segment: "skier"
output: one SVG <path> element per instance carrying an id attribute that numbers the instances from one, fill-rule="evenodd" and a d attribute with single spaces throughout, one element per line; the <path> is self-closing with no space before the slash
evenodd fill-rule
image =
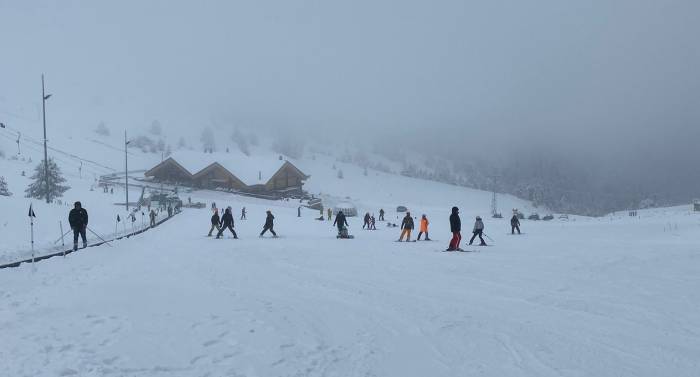
<path id="1" fill-rule="evenodd" d="M 273 237 L 277 238 L 277 235 L 274 230 L 274 217 L 269 209 L 268 211 L 267 209 L 267 215 L 263 230 L 260 234 L 260 237 L 263 237 L 264 233 L 269 230 L 273 235 Z"/>
<path id="2" fill-rule="evenodd" d="M 330 221 L 332 220 L 332 209 L 329 207 L 327 210 L 327 220 Z"/>
<path id="3" fill-rule="evenodd" d="M 401 224 L 401 227 L 402 231 L 399 239 L 398 242 L 402 242 L 405 234 L 406 236 L 406 242 L 410 242 L 411 231 L 414 229 L 414 223 L 413 219 L 410 214 L 410 212 L 407 212 Z"/>
<path id="4" fill-rule="evenodd" d="M 298 217 L 301 217 L 301 206 L 298 206 Z"/>
<path id="5" fill-rule="evenodd" d="M 379 221 L 385 221 L 384 217 L 385 211 L 382 209 L 380 209 L 379 214 Z"/>
<path id="6" fill-rule="evenodd" d="M 518 234 L 521 234 L 520 227 L 519 229 L 520 223 L 516 213 L 514 214 L 510 221 L 512 234 L 515 234 L 515 230 L 517 230 Z"/>
<path id="7" fill-rule="evenodd" d="M 364 221 L 362 229 L 363 228 L 364 230 L 366 226 L 368 231 L 371 227 L 370 220 L 371 218 L 369 213 L 367 212 L 364 217 Z"/>
<path id="8" fill-rule="evenodd" d="M 374 215 L 372 215 L 370 219 L 370 223 L 371 225 L 370 229 L 373 230 L 377 230 L 376 227 L 376 220 Z"/>
<path id="9" fill-rule="evenodd" d="M 338 236 L 341 238 L 347 238 L 347 228 L 345 227 L 349 226 L 349 225 L 343 212 L 339 211 L 336 216 L 333 226 L 337 226 L 338 232 Z"/>
<path id="10" fill-rule="evenodd" d="M 73 239 L 74 241 L 73 249 L 75 252 L 78 248 L 78 239 L 79 235 L 82 238 L 83 248 L 87 247 L 86 230 L 88 222 L 88 214 L 86 210 L 81 206 L 81 202 L 77 201 L 74 203 L 74 207 L 69 213 L 69 223 L 74 235 Z"/>
<path id="11" fill-rule="evenodd" d="M 207 237 L 211 237 L 213 231 L 216 227 L 217 232 L 217 234 L 220 229 L 220 218 L 219 216 L 218 209 L 214 209 L 214 213 L 211 218 L 211 227 Z"/>
<path id="12" fill-rule="evenodd" d="M 155 227 L 156 225 L 156 220 L 155 222 L 156 214 L 155 210 L 152 209 L 149 215 L 150 219 L 150 225 L 151 227 Z"/>
<path id="13" fill-rule="evenodd" d="M 234 239 L 238 239 L 237 235 L 234 229 L 233 230 L 234 222 L 233 217 L 231 212 L 231 208 L 229 205 L 226 209 L 224 214 L 221 219 L 221 226 L 217 234 L 216 238 L 218 239 L 222 237 L 224 230 L 229 229 L 233 233 Z"/>
<path id="14" fill-rule="evenodd" d="M 168 216 L 169 217 L 171 217 L 173 213 L 173 209 L 171 205 L 169 204 L 167 208 Z"/>
<path id="15" fill-rule="evenodd" d="M 240 220 L 244 220 L 248 219 L 246 217 L 247 212 L 246 211 L 246 207 L 242 207 Z"/>
<path id="16" fill-rule="evenodd" d="M 459 210 L 456 206 L 452 208 L 452 212 L 449 218 L 451 231 L 453 235 L 448 247 L 447 251 L 463 251 L 459 248 L 461 240 L 461 220 L 459 216 Z"/>
<path id="17" fill-rule="evenodd" d="M 469 241 L 469 245 L 472 245 L 474 239 L 478 236 L 480 240 L 481 241 L 480 246 L 487 246 L 482 236 L 484 228 L 484 225 L 482 220 L 480 216 L 477 216 L 476 219 L 473 230 L 473 235 Z"/>
<path id="18" fill-rule="evenodd" d="M 428 228 L 429 222 L 425 214 L 423 214 L 420 223 L 420 229 L 419 234 L 417 240 L 419 240 L 420 241 L 422 234 L 425 233 L 425 241 L 430 241 L 430 240 L 428 232 Z"/>

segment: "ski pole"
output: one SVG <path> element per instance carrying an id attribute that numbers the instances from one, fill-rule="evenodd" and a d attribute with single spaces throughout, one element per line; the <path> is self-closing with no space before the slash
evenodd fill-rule
<path id="1" fill-rule="evenodd" d="M 495 241 L 485 233 L 482 232 L 484 236 L 486 236 L 493 244 Z"/>
<path id="2" fill-rule="evenodd" d="M 92 228 L 86 227 L 91 233 L 97 237 L 106 244 L 111 247 L 113 246 L 107 241 L 91 229 Z"/>
<path id="3" fill-rule="evenodd" d="M 63 233 L 61 237 L 55 241 L 54 240 L 54 244 L 57 244 L 58 241 L 62 241 L 65 236 L 69 233 L 70 233 L 72 229 L 69 229 L 69 230 L 64 233 Z"/>

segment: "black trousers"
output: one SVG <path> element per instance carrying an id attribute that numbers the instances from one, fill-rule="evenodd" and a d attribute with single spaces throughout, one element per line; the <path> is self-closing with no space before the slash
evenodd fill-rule
<path id="1" fill-rule="evenodd" d="M 384 214 L 380 214 L 379 219 L 379 221 L 384 221 Z"/>
<path id="2" fill-rule="evenodd" d="M 82 239 L 83 245 L 87 245 L 86 232 L 86 226 L 83 226 L 79 227 L 74 227 L 73 230 L 73 236 L 74 234 L 73 241 L 75 247 L 76 245 L 77 247 L 79 235 Z"/>
<path id="3" fill-rule="evenodd" d="M 474 232 L 473 235 L 470 240 L 469 243 L 471 245 L 478 234 L 478 236 L 480 240 L 482 245 L 484 245 L 486 244 L 482 236 L 483 231 L 482 230 L 478 230 Z"/>
<path id="4" fill-rule="evenodd" d="M 418 238 L 416 239 L 420 240 L 422 235 L 424 234 L 423 232 L 419 232 Z M 426 238 L 424 239 L 429 240 L 429 237 L 428 232 L 425 232 Z"/>
<path id="5" fill-rule="evenodd" d="M 232 233 L 235 239 L 236 237 L 237 239 L 237 235 L 231 224 L 223 224 L 222 226 L 217 234 L 216 238 L 220 238 L 223 234 L 226 229 L 229 229 Z"/>
<path id="6" fill-rule="evenodd" d="M 265 226 L 260 234 L 260 236 L 264 235 L 268 230 L 275 236 L 276 236 L 276 232 L 274 231 L 273 226 Z"/>
<path id="7" fill-rule="evenodd" d="M 518 225 L 512 225 L 512 234 L 516 233 L 515 232 L 516 229 L 519 235 L 521 233 L 520 229 Z"/>

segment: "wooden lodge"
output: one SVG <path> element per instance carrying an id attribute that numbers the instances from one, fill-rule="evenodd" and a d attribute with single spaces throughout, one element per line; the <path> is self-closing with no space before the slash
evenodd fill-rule
<path id="1" fill-rule="evenodd" d="M 237 176 L 230 170 L 219 162 L 214 162 L 196 172 L 192 173 L 174 158 L 170 157 L 149 170 L 145 172 L 145 176 L 157 182 L 161 182 L 204 189 L 220 189 L 276 197 L 303 194 L 303 182 L 310 177 L 288 161 L 280 161 L 277 170 L 268 169 L 274 172 L 265 182 L 262 169 L 255 174 L 258 182 L 245 182 Z M 248 165 L 248 171 L 255 168 Z M 269 167 L 277 168 L 273 165 Z"/>

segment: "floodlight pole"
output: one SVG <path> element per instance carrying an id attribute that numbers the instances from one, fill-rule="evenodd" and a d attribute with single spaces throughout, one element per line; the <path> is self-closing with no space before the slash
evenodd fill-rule
<path id="1" fill-rule="evenodd" d="M 43 141 L 44 147 L 44 159 L 45 175 L 46 197 L 46 202 L 50 204 L 49 183 L 49 171 L 48 167 L 47 146 L 46 118 L 45 105 L 46 101 L 50 96 L 46 96 L 45 91 L 44 79 L 44 75 L 42 73 L 42 103 L 43 125 L 43 133 L 44 137 Z"/>
<path id="2" fill-rule="evenodd" d="M 128 192 L 129 188 L 128 183 L 128 156 L 127 149 L 128 143 L 127 136 L 127 132 L 125 129 L 124 136 L 125 134 L 124 141 L 125 163 L 125 181 L 126 191 L 125 189 L 126 197 L 126 207 L 127 213 L 129 210 L 129 201 Z"/>

